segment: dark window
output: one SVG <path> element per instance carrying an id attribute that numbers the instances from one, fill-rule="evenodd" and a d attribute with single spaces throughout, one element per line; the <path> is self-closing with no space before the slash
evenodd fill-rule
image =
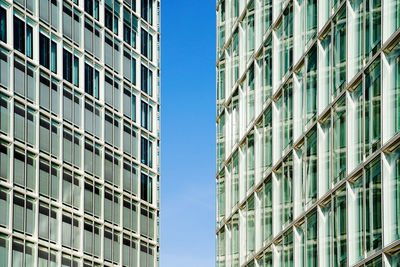
<path id="1" fill-rule="evenodd" d="M 1 7 L 0 8 L 0 39 L 1 41 L 6 42 L 6 38 L 7 20 L 7 13 L 5 9 Z"/>
<path id="2" fill-rule="evenodd" d="M 84 3 L 84 8 L 86 12 L 92 16 L 93 16 L 93 0 L 85 0 Z"/>
<path id="3" fill-rule="evenodd" d="M 145 66 L 141 65 L 141 90 L 146 93 L 148 93 L 148 70 Z"/>
<path id="4" fill-rule="evenodd" d="M 72 54 L 66 50 L 64 48 L 63 53 L 63 78 L 68 81 L 72 83 Z"/>
<path id="5" fill-rule="evenodd" d="M 91 95 L 93 95 L 93 68 L 87 64 L 85 64 L 85 92 Z"/>
<path id="6" fill-rule="evenodd" d="M 152 94 L 152 71 L 151 71 L 146 67 L 143 65 L 141 65 L 141 90 L 151 96 Z"/>
<path id="7" fill-rule="evenodd" d="M 85 63 L 85 92 L 94 97 L 97 99 L 99 98 L 99 72 L 89 65 Z"/>
<path id="8" fill-rule="evenodd" d="M 141 29 L 141 54 L 146 57 L 148 57 L 148 38 L 149 34 L 145 30 Z"/>
<path id="9" fill-rule="evenodd" d="M 14 16 L 14 48 L 20 52 L 23 53 L 25 53 L 25 25 L 23 21 Z"/>
<path id="10" fill-rule="evenodd" d="M 49 68 L 50 64 L 50 59 L 49 55 L 50 47 L 50 43 L 49 38 L 48 38 L 42 34 L 40 34 L 39 39 L 39 45 L 40 43 L 39 50 L 39 61 L 41 65 L 47 68 Z"/>
<path id="11" fill-rule="evenodd" d="M 143 137 L 141 137 L 141 163 L 142 163 L 149 166 L 150 167 L 152 167 L 152 142 Z"/>
<path id="12" fill-rule="evenodd" d="M 141 0 L 141 17 L 150 24 L 152 24 L 152 10 L 153 0 Z"/>
<path id="13" fill-rule="evenodd" d="M 147 201 L 148 195 L 148 176 L 142 173 L 141 174 L 141 199 Z"/>

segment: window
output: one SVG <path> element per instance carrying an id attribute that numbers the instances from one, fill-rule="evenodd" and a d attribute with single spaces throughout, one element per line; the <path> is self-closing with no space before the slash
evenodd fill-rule
<path id="1" fill-rule="evenodd" d="M 81 125 L 82 107 L 82 95 L 76 91 L 74 91 L 74 105 L 73 109 L 74 119 L 74 124 L 80 127 Z"/>
<path id="2" fill-rule="evenodd" d="M 137 232 L 137 203 L 127 198 L 124 198 L 123 203 L 123 227 L 132 231 Z"/>
<path id="3" fill-rule="evenodd" d="M 27 97 L 30 101 L 36 102 L 36 67 L 28 63 L 16 56 L 14 58 L 14 91 L 24 97 Z"/>
<path id="4" fill-rule="evenodd" d="M 4 266 L 8 266 L 9 245 L 9 237 L 3 234 L 0 234 L 0 264 Z"/>
<path id="5" fill-rule="evenodd" d="M 105 189 L 104 194 L 104 219 L 111 222 L 118 224 L 120 223 L 120 203 L 121 205 L 120 195 L 117 193 L 107 189 Z"/>
<path id="6" fill-rule="evenodd" d="M 100 235 L 100 225 L 91 221 L 87 220 L 85 220 L 84 225 L 84 239 L 83 237 L 84 245 L 84 252 L 100 257 L 100 248 L 101 244 Z"/>
<path id="7" fill-rule="evenodd" d="M 141 137 L 141 163 L 142 163 L 149 166 L 151 169 L 152 167 L 152 142 L 143 137 Z"/>
<path id="8" fill-rule="evenodd" d="M 294 137 L 295 139 L 314 122 L 316 118 L 317 108 L 317 46 L 313 46 L 305 57 L 304 63 L 296 75 L 298 82 L 293 84 L 295 91 L 300 89 L 301 93 L 299 94 L 295 94 L 294 101 L 301 103 L 303 103 L 297 108 L 299 112 L 295 112 L 294 119 L 298 122 L 298 126 L 294 132 Z"/>
<path id="9" fill-rule="evenodd" d="M 247 190 L 254 186 L 255 180 L 255 153 L 254 140 L 254 136 L 252 133 L 247 139 L 247 147 L 246 156 L 247 160 L 246 164 L 247 168 L 246 174 L 247 186 Z"/>
<path id="10" fill-rule="evenodd" d="M 134 195 L 137 195 L 138 179 L 137 165 L 129 162 L 129 161 L 124 160 L 123 165 L 123 175 L 122 173 L 123 181 L 123 189 Z"/>
<path id="11" fill-rule="evenodd" d="M 10 179 L 10 151 L 9 144 L 1 140 L 0 141 L 0 178 L 4 179 L 7 181 L 11 180 Z"/>
<path id="12" fill-rule="evenodd" d="M 366 213 L 365 217 L 366 247 L 366 251 L 367 255 L 371 254 L 382 247 L 383 232 L 382 231 L 382 209 L 381 202 L 382 188 L 381 165 L 381 160 L 378 156 L 374 161 L 367 165 L 365 169 L 365 201 L 366 205 L 365 209 Z"/>
<path id="13" fill-rule="evenodd" d="M 85 99 L 85 109 L 84 113 L 85 127 L 85 131 L 95 135 L 100 138 L 102 135 L 101 136 L 102 123 L 103 125 L 102 116 L 102 107 L 97 104 L 92 105 L 94 104 L 89 99 Z"/>
<path id="14" fill-rule="evenodd" d="M 81 159 L 82 141 L 82 137 L 79 133 L 75 132 L 74 135 L 73 153 L 74 159 L 73 161 L 75 166 L 80 167 L 81 165 Z"/>
<path id="15" fill-rule="evenodd" d="M 63 78 L 69 82 L 74 84 L 75 86 L 79 86 L 79 59 L 76 55 L 72 56 L 72 54 L 66 50 L 64 48 L 63 53 Z"/>
<path id="16" fill-rule="evenodd" d="M 333 98 L 336 98 L 339 94 L 340 91 L 344 88 L 346 79 L 346 8 L 342 7 L 333 20 L 334 25 L 332 32 L 333 61 L 331 64 L 333 67 L 333 71 L 332 75 L 333 79 Z"/>
<path id="17" fill-rule="evenodd" d="M 120 72 L 120 59 L 121 61 L 120 42 L 116 39 L 115 38 L 113 42 L 113 38 L 109 34 L 105 34 L 104 48 L 105 58 L 105 64 L 110 67 L 115 69 L 115 71 Z"/>
<path id="18" fill-rule="evenodd" d="M 25 141 L 32 146 L 36 146 L 36 128 L 37 130 L 36 121 L 36 112 L 28 107 L 25 115 L 25 107 L 15 101 L 14 108 L 14 138 L 20 139 L 21 141 Z M 24 130 L 26 126 L 26 131 Z"/>
<path id="19" fill-rule="evenodd" d="M 49 190 L 50 188 L 50 195 L 53 199 L 58 200 L 59 198 L 59 193 L 60 175 L 60 166 L 59 166 L 55 164 L 51 164 L 50 183 Z"/>
<path id="20" fill-rule="evenodd" d="M 104 19 L 106 28 L 118 35 L 118 22 L 120 14 L 120 3 L 116 0 L 112 1 L 105 1 Z M 114 5 L 113 6 L 113 1 L 114 3 Z"/>
<path id="21" fill-rule="evenodd" d="M 31 267 L 33 267 L 33 265 L 35 257 L 35 249 L 34 244 L 26 241 L 24 247 L 24 241 L 16 238 L 13 238 L 12 249 L 12 265 L 15 266 L 22 265 L 24 262 L 24 266 Z"/>
<path id="22" fill-rule="evenodd" d="M 85 18 L 84 29 L 84 46 L 85 50 L 91 53 L 93 52 L 93 23 L 89 20 Z M 87 2 L 86 0 L 85 3 Z"/>
<path id="23" fill-rule="evenodd" d="M 264 210 L 263 215 L 264 219 L 264 223 L 263 227 L 264 231 L 264 236 L 263 240 L 267 241 L 267 242 L 271 240 L 272 236 L 272 227 L 273 223 L 272 212 L 273 207 L 272 204 L 272 183 L 271 178 L 268 178 L 266 182 L 264 183 L 264 187 L 263 194 L 264 192 L 263 199 L 263 204 Z"/>
<path id="24" fill-rule="evenodd" d="M 14 107 L 14 138 L 19 138 L 17 139 L 25 140 L 25 116 L 26 118 L 25 111 L 25 107 L 20 104 L 17 102 L 15 102 Z"/>
<path id="25" fill-rule="evenodd" d="M 333 184 L 335 184 L 339 181 L 345 177 L 346 169 L 346 104 L 345 99 L 343 96 L 335 105 L 333 111 L 332 117 L 333 143 L 332 153 L 333 169 Z"/>
<path id="26" fill-rule="evenodd" d="M 62 245 L 65 246 L 71 247 L 72 241 L 71 243 L 72 236 L 71 238 L 72 230 L 72 221 L 71 214 L 65 213 L 63 213 L 62 218 Z"/>
<path id="27" fill-rule="evenodd" d="M 94 70 L 93 67 L 85 63 L 85 92 L 94 97 L 97 99 L 99 99 L 99 74 L 98 70 Z"/>
<path id="28" fill-rule="evenodd" d="M 278 194 L 279 198 L 280 208 L 278 221 L 281 223 L 277 224 L 283 229 L 293 220 L 293 157 L 291 153 L 288 157 L 283 160 L 282 166 L 278 173 L 278 178 L 280 182 L 280 186 Z"/>
<path id="29" fill-rule="evenodd" d="M 105 116 L 105 141 L 111 145 L 113 145 L 117 147 L 120 147 L 121 140 L 121 131 L 122 129 L 121 120 L 122 119 L 117 116 L 112 116 L 112 113 L 106 111 Z"/>
<path id="30" fill-rule="evenodd" d="M 63 173 L 62 186 L 62 201 L 67 204 L 71 205 L 72 203 L 72 173 L 69 171 L 64 169 Z"/>
<path id="31" fill-rule="evenodd" d="M 148 104 L 142 101 L 141 102 L 141 126 L 150 131 L 152 131 L 152 108 L 151 104 Z"/>
<path id="32" fill-rule="evenodd" d="M 49 119 L 41 115 L 39 121 L 39 146 L 40 150 L 50 153 L 50 123 Z"/>
<path id="33" fill-rule="evenodd" d="M 153 81 L 152 76 L 152 71 L 143 65 L 141 65 L 141 90 L 147 94 L 151 96 L 152 96 L 152 85 Z"/>
<path id="34" fill-rule="evenodd" d="M 9 97 L 5 95 L 0 93 L 0 131 L 6 134 L 6 135 L 10 134 L 10 99 Z"/>
<path id="35" fill-rule="evenodd" d="M 0 187 L 0 208 L 2 211 L 2 215 L 0 218 L 0 225 L 4 226 L 8 228 L 9 224 L 10 204 L 10 190 L 6 188 L 2 187 Z M 1 235 L 0 238 L 1 239 Z M 0 246 L 1 248 L 1 244 Z"/>
<path id="36" fill-rule="evenodd" d="M 14 16 L 14 49 L 15 49 L 24 54 L 26 50 L 26 55 L 31 58 L 32 58 L 33 43 L 32 32 L 32 27 L 28 25 L 26 25 L 26 32 L 25 29 L 25 23 L 21 20 Z"/>
<path id="37" fill-rule="evenodd" d="M 293 22 L 292 24 L 293 18 L 293 7 L 290 3 L 283 12 L 283 18 L 280 24 L 277 29 L 276 33 L 279 39 L 279 51 L 277 57 L 281 60 L 276 60 L 273 68 L 278 71 L 278 78 L 276 83 L 274 87 L 275 87 L 279 84 L 278 80 L 283 81 L 287 74 L 291 70 L 293 63 Z"/>
<path id="38" fill-rule="evenodd" d="M 246 97 L 247 101 L 246 105 L 247 121 L 247 126 L 254 120 L 255 112 L 255 91 L 254 72 L 254 64 L 252 64 L 249 70 L 249 72 L 247 76 L 246 87 Z"/>
<path id="39" fill-rule="evenodd" d="M 53 79 L 51 82 L 51 91 L 50 95 L 51 101 L 51 111 L 56 114 L 59 115 L 60 113 L 60 94 L 59 81 Z"/>
<path id="40" fill-rule="evenodd" d="M 39 237 L 47 240 L 49 239 L 49 212 L 50 214 L 49 206 L 45 204 L 42 202 L 40 202 L 39 205 L 39 213 L 38 224 L 40 225 L 39 230 L 39 234 L 38 232 Z"/>
<path id="41" fill-rule="evenodd" d="M 51 52 L 50 59 L 51 71 L 55 73 L 57 73 L 57 46 L 56 42 L 52 41 L 51 42 Z"/>
<path id="42" fill-rule="evenodd" d="M 152 39 L 153 41 L 152 35 L 143 29 L 141 29 L 141 54 L 146 57 L 151 61 L 152 60 L 153 50 L 152 48 L 153 44 Z"/>
<path id="43" fill-rule="evenodd" d="M 75 174 L 74 175 L 69 171 L 65 169 L 64 170 L 63 174 L 62 189 L 62 199 L 64 203 L 71 205 L 74 207 L 79 208 L 80 206 L 80 198 L 81 192 L 80 194 L 81 189 L 80 182 L 81 177 L 79 175 Z"/>
<path id="44" fill-rule="evenodd" d="M 246 50 L 247 56 L 247 60 L 248 60 L 254 51 L 255 47 L 255 21 L 254 17 L 255 17 L 254 5 L 254 1 L 253 0 L 249 3 L 248 7 L 248 11 L 246 14 L 245 23 L 244 27 L 246 31 L 246 42 L 247 52 Z M 221 45 L 225 42 L 225 38 L 224 36 Z"/>
<path id="45" fill-rule="evenodd" d="M 7 10 L 2 7 L 0 7 L 0 40 L 4 42 L 7 42 Z"/>
<path id="46" fill-rule="evenodd" d="M 36 202 L 34 199 L 15 193 L 13 199 L 13 229 L 27 233 L 33 235 L 35 230 L 35 212 Z"/>
<path id="47" fill-rule="evenodd" d="M 124 48 L 123 55 L 123 74 L 124 78 L 131 82 L 132 82 L 132 84 L 136 85 L 136 61 L 135 59 L 131 57 L 131 52 L 125 49 Z"/>
<path id="48" fill-rule="evenodd" d="M 115 153 L 113 158 L 112 155 L 108 150 L 106 150 L 105 157 L 105 167 L 107 168 L 105 171 L 105 175 L 104 179 L 109 182 L 115 184 L 113 185 L 118 186 L 120 185 L 121 173 L 122 164 L 120 155 L 116 154 Z"/>
<path id="49" fill-rule="evenodd" d="M 154 263 L 153 248 L 152 246 L 149 247 L 145 244 L 140 243 L 140 265 L 141 267 L 148 266 L 154 266 L 153 261 Z"/>
<path id="50" fill-rule="evenodd" d="M 124 234 L 122 245 L 123 243 L 122 254 L 122 264 L 125 266 L 134 266 L 137 262 L 137 242 L 133 237 L 132 240 L 129 236 L 125 235 Z"/>
<path id="51" fill-rule="evenodd" d="M 46 109 L 46 110 L 50 110 L 50 83 L 49 76 L 44 73 L 41 72 L 40 74 L 39 95 L 39 100 L 40 106 Z"/>
<path id="52" fill-rule="evenodd" d="M 153 11 L 152 13 L 153 5 L 153 0 L 141 0 L 141 17 L 151 25 L 152 25 L 153 19 Z"/>
<path id="53" fill-rule="evenodd" d="M 109 105 L 117 110 L 120 110 L 121 100 L 121 96 L 120 81 L 119 79 L 115 77 L 113 78 L 112 74 L 107 73 L 106 71 L 105 78 L 105 103 Z"/>
<path id="54" fill-rule="evenodd" d="M 282 96 L 278 101 L 280 110 L 281 138 L 282 139 L 281 144 L 281 150 L 284 151 L 289 148 L 293 141 L 293 95 L 292 80 L 290 79 L 283 87 L 282 92 Z"/>
<path id="55" fill-rule="evenodd" d="M 50 188 L 49 189 L 50 183 L 50 167 L 49 162 L 41 158 L 40 160 L 39 167 L 39 193 L 46 196 L 49 196 Z"/>
<path id="56" fill-rule="evenodd" d="M 84 8 L 85 12 L 86 12 L 92 16 L 97 20 L 99 19 L 99 0 L 91 1 L 93 0 L 85 0 L 84 3 Z"/>
<path id="57" fill-rule="evenodd" d="M 63 16 L 62 20 L 63 30 L 63 34 L 71 39 L 79 45 L 80 45 L 81 35 L 80 36 L 81 30 L 81 14 L 78 10 L 74 9 L 68 4 L 64 2 L 63 3 Z"/>
<path id="58" fill-rule="evenodd" d="M 115 231 L 114 232 L 110 229 L 105 227 L 104 232 L 104 259 L 108 261 L 113 261 L 114 263 L 118 263 L 120 259 L 119 260 L 120 248 L 120 233 Z"/>
<path id="59" fill-rule="evenodd" d="M 142 207 L 141 210 L 140 215 L 140 234 L 152 239 L 154 238 L 154 221 L 155 223 L 154 216 L 154 211 L 151 209 L 148 210 L 146 207 Z"/>
<path id="60" fill-rule="evenodd" d="M 141 199 L 146 201 L 150 203 L 152 203 L 152 194 L 153 190 L 152 181 L 153 181 L 152 177 L 149 176 L 143 173 L 141 173 L 141 180 L 140 189 Z"/>
<path id="61" fill-rule="evenodd" d="M 333 216 L 333 249 L 334 247 L 333 254 L 333 260 L 335 264 L 340 265 L 346 264 L 347 260 L 347 241 L 346 210 L 346 192 L 345 187 L 342 187 L 336 191 L 334 195 L 332 208 L 333 210 L 332 214 Z"/>
<path id="62" fill-rule="evenodd" d="M 74 248 L 79 250 L 80 246 L 80 242 L 81 228 L 80 223 L 81 225 L 81 218 L 79 217 L 66 212 L 64 212 L 62 216 L 62 245 L 68 247 Z"/>
<path id="63" fill-rule="evenodd" d="M 131 127 L 131 125 L 125 122 L 124 121 L 123 132 L 123 149 L 124 153 L 125 153 L 132 156 L 133 158 L 137 158 L 137 151 L 138 145 L 137 134 L 137 130 L 135 127 Z"/>
<path id="64" fill-rule="evenodd" d="M 134 48 L 136 48 L 136 37 L 138 29 L 138 19 L 135 15 L 130 13 L 129 9 L 124 8 L 123 11 L 123 40 Z"/>
<path id="65" fill-rule="evenodd" d="M 101 217 L 101 185 L 100 185 L 96 183 L 94 184 L 90 181 L 86 181 L 84 187 L 84 209 L 86 213 L 92 214 L 97 217 Z"/>
<path id="66" fill-rule="evenodd" d="M 123 94 L 123 114 L 127 117 L 133 121 L 136 121 L 135 111 L 136 107 L 136 97 L 135 95 L 131 93 L 131 89 L 125 86 L 124 85 Z"/>
<path id="67" fill-rule="evenodd" d="M 316 201 L 317 197 L 317 139 L 317 132 L 315 128 L 307 134 L 305 138 L 305 157 L 303 163 L 305 174 L 305 179 L 304 183 L 306 184 L 306 199 L 305 203 L 306 207 L 310 206 Z"/>
<path id="68" fill-rule="evenodd" d="M 1 47 L 0 48 L 0 83 L 1 85 L 6 87 L 6 89 L 9 85 L 10 73 L 9 52 Z"/>
<path id="69" fill-rule="evenodd" d="M 49 3 L 51 1 L 47 0 L 39 0 L 39 13 L 40 19 L 44 20 L 45 22 L 49 23 L 50 12 Z"/>
<path id="70" fill-rule="evenodd" d="M 59 4 L 58 0 L 51 0 L 51 24 L 55 29 L 59 30 Z"/>

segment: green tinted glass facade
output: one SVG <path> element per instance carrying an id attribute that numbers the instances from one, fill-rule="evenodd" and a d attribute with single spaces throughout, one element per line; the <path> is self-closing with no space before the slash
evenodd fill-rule
<path id="1" fill-rule="evenodd" d="M 399 266 L 400 257 L 400 79 L 400 0 L 219 0 L 216 5 L 217 31 L 217 84 L 216 127 L 217 131 L 216 172 L 216 267 L 247 266 Z"/>

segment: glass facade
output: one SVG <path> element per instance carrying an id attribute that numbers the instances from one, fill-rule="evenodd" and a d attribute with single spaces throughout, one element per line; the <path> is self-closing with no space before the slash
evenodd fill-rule
<path id="1" fill-rule="evenodd" d="M 218 0 L 216 6 L 217 32 L 216 59 L 216 267 L 316 266 L 399 266 L 400 260 L 400 42 L 400 0 Z"/>
<path id="2" fill-rule="evenodd" d="M 160 0 L 0 0 L 0 213 L 0 266 L 61 266 L 66 267 L 131 266 L 159 267 L 160 173 Z"/>

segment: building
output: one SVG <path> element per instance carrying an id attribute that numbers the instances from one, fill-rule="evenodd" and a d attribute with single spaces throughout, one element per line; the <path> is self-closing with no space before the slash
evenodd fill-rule
<path id="1" fill-rule="evenodd" d="M 216 266 L 400 266 L 400 13 L 400 0 L 220 0 L 216 4 L 217 24 L 217 112 L 216 237 Z"/>
<path id="2" fill-rule="evenodd" d="M 85 266 L 159 266 L 160 116 L 160 0 L 37 0 L 0 0 L 0 262 L 0 266 Z"/>

